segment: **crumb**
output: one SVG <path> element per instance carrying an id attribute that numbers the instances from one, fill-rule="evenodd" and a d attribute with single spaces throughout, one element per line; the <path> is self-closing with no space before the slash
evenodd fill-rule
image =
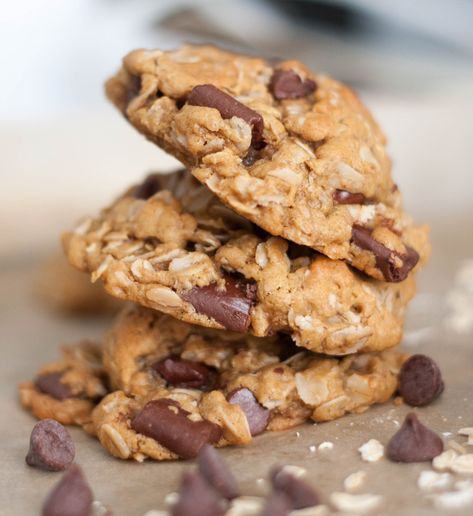
<path id="1" fill-rule="evenodd" d="M 358 448 L 358 450 L 361 454 L 362 460 L 369 462 L 375 462 L 381 459 L 384 455 L 384 446 L 380 442 L 375 439 L 371 439 Z"/>

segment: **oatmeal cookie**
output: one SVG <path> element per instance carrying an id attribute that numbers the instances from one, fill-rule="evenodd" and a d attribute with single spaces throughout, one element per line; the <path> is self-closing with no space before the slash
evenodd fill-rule
<path id="1" fill-rule="evenodd" d="M 64 235 L 63 242 L 69 262 L 81 270 L 91 273 L 93 281 L 101 279 L 107 291 L 114 296 L 165 312 L 183 321 L 204 326 L 265 336 L 281 331 L 289 333 L 298 345 L 322 353 L 340 355 L 363 351 L 376 351 L 397 345 L 401 338 L 405 307 L 415 292 L 414 276 L 410 275 L 404 282 L 393 284 L 377 281 L 362 275 L 341 260 L 331 260 L 307 247 L 297 245 L 267 234 L 230 210 L 185 171 L 164 175 L 151 175 L 140 185 L 133 187 L 96 218 L 85 219 L 72 231 Z"/>
<path id="2" fill-rule="evenodd" d="M 327 76 L 313 73 L 298 61 L 286 61 L 272 64 L 265 60 L 231 53 L 212 46 L 185 46 L 176 51 L 138 50 L 125 56 L 121 70 L 107 82 L 106 89 L 109 98 L 141 133 L 183 162 L 197 179 L 203 183 L 227 205 L 271 234 L 311 247 L 333 259 L 342 259 L 376 279 L 395 282 L 404 280 L 420 259 L 424 262 L 429 252 L 426 227 L 416 227 L 402 209 L 400 194 L 391 177 L 391 166 L 385 150 L 385 139 L 379 127 L 363 104 L 349 88 Z"/>
<path id="3" fill-rule="evenodd" d="M 62 347 L 62 358 L 41 368 L 34 381 L 26 382 L 19 385 L 20 403 L 39 419 L 52 418 L 65 425 L 80 425 L 90 432 L 91 414 L 94 407 L 107 392 L 107 383 L 102 364 L 102 351 L 99 345 L 88 341 L 84 341 L 76 344 Z"/>
<path id="4" fill-rule="evenodd" d="M 254 436 L 263 432 L 289 429 L 308 420 L 319 421 L 332 420 L 350 412 L 361 413 L 373 404 L 386 402 L 397 389 L 399 370 L 407 355 L 395 350 L 333 358 L 287 346 L 287 336 L 279 335 L 262 339 L 193 326 L 152 310 L 133 306 L 122 312 L 104 342 L 104 363 L 115 391 L 105 397 L 93 412 L 93 429 L 104 447 L 117 457 L 141 461 L 148 457 L 158 460 L 194 457 L 207 441 L 219 446 L 249 444 Z"/>

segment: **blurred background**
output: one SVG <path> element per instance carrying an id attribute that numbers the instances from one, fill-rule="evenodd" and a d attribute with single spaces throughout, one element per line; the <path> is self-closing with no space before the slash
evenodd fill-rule
<path id="1" fill-rule="evenodd" d="M 85 213 L 93 213 L 126 186 L 151 169 L 171 169 L 175 163 L 131 129 L 104 99 L 102 82 L 118 68 L 122 56 L 135 47 L 175 47 L 182 42 L 212 42 L 241 51 L 271 57 L 294 57 L 353 86 L 367 103 L 386 132 L 394 165 L 394 174 L 403 191 L 407 207 L 418 222 L 428 222 L 433 226 L 434 264 L 473 256 L 471 229 L 473 173 L 470 160 L 473 132 L 473 2 L 469 0 L 381 0 L 374 2 L 366 0 L 250 0 L 228 1 L 206 0 L 82 0 L 78 2 L 59 0 L 20 0 L 3 4 L 0 20 L 0 53 L 3 75 L 0 85 L 0 159 L 2 178 L 0 210 L 0 260 L 11 265 L 37 258 L 58 247 L 58 234 Z"/>

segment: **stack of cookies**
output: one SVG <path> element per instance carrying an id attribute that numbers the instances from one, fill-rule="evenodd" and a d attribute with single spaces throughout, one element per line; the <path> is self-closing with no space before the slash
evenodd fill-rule
<path id="1" fill-rule="evenodd" d="M 101 282 L 110 295 L 135 304 L 126 307 L 100 345 L 84 342 L 65 349 L 63 359 L 43 369 L 36 381 L 21 385 L 21 400 L 39 417 L 53 417 L 67 423 L 79 424 L 95 435 L 113 455 L 127 460 L 193 458 L 206 442 L 219 446 L 248 444 L 260 432 L 292 428 L 308 420 L 328 421 L 388 400 L 398 389 L 399 372 L 407 356 L 396 348 L 401 339 L 406 306 L 415 293 L 415 272 L 430 253 L 426 227 L 415 226 L 402 208 L 399 190 L 393 181 L 384 136 L 366 108 L 348 88 L 326 76 L 314 74 L 298 61 L 271 63 L 262 59 L 233 54 L 210 46 L 185 46 L 173 52 L 137 50 L 125 57 L 122 68 L 105 86 L 110 99 L 138 131 L 182 162 L 184 169 L 168 174 L 153 173 L 128 190 L 95 218 L 86 218 L 62 239 L 68 262 Z"/>

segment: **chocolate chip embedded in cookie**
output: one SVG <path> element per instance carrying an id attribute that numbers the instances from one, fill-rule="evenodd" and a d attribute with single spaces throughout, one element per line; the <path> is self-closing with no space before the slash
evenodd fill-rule
<path id="1" fill-rule="evenodd" d="M 386 156 L 384 135 L 368 111 L 349 88 L 327 76 L 313 73 L 298 61 L 285 61 L 273 66 L 266 60 L 235 54 L 210 46 L 184 46 L 176 51 L 136 50 L 125 57 L 120 72 L 108 81 L 106 88 L 108 96 L 137 130 L 182 161 L 194 175 L 228 206 L 269 233 L 315 249 L 333 259 L 343 259 L 374 278 L 391 282 L 404 280 L 419 260 L 425 261 L 429 252 L 426 229 L 414 226 L 401 207 L 400 193 L 392 181 L 390 159 Z M 364 227 L 390 256 L 389 265 L 379 261 L 379 253 L 358 245 L 352 236 L 353 227 Z M 385 228 L 378 241 L 375 230 Z"/>
<path id="2" fill-rule="evenodd" d="M 166 175 L 153 175 L 140 185 L 131 188 L 97 217 L 86 219 L 64 237 L 64 246 L 69 261 L 81 270 L 89 272 L 94 281 L 100 279 L 109 293 L 121 299 L 134 302 L 167 313 L 180 320 L 204 326 L 263 336 L 281 332 L 289 334 L 298 346 L 327 354 L 340 355 L 363 351 L 377 351 L 397 345 L 401 339 L 405 308 L 415 291 L 413 274 L 398 285 L 375 281 L 359 274 L 343 261 L 329 259 L 307 247 L 297 245 L 267 234 L 221 204 L 216 197 L 187 173 L 181 171 Z M 138 190 L 147 190 L 150 183 L 154 192 L 150 197 L 135 194 Z M 386 244 L 384 231 L 373 236 Z"/>
<path id="3" fill-rule="evenodd" d="M 62 359 L 43 367 L 34 381 L 20 384 L 19 391 L 21 404 L 39 419 L 53 419 L 65 425 L 73 424 L 82 426 L 88 431 L 91 413 L 95 405 L 107 392 L 104 372 L 102 365 L 102 357 L 101 346 L 85 341 L 74 345 L 62 347 Z"/>

